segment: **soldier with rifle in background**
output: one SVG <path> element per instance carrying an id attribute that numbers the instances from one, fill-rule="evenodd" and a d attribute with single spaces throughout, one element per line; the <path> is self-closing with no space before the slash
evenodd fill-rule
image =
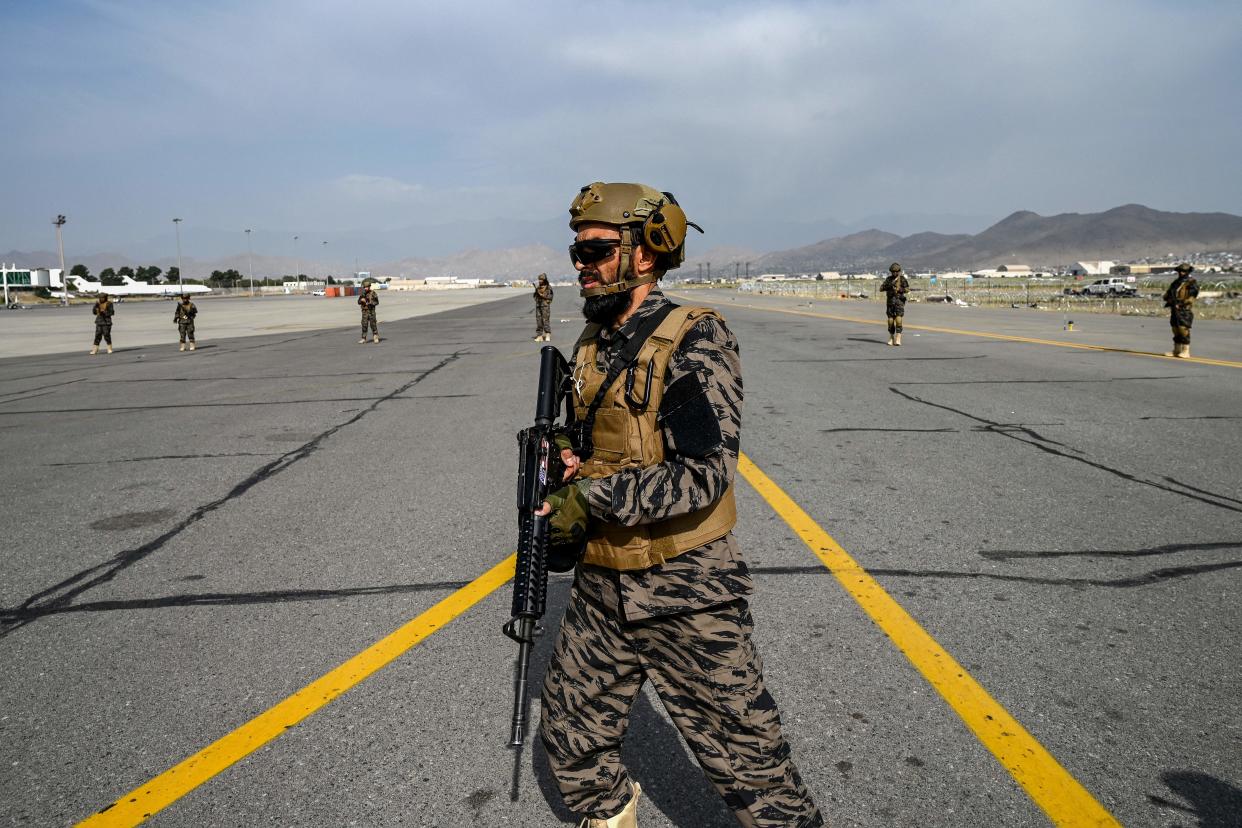
<path id="1" fill-rule="evenodd" d="M 1163 296 L 1165 305 L 1170 309 L 1170 322 L 1174 343 L 1172 352 L 1166 352 L 1165 356 L 1184 358 L 1190 358 L 1190 345 L 1191 329 L 1194 320 L 1193 305 L 1199 293 L 1197 282 L 1190 274 L 1195 270 L 1189 263 L 1181 263 L 1176 268 L 1177 276 Z"/>
<path id="2" fill-rule="evenodd" d="M 900 264 L 895 262 L 890 265 L 890 274 L 885 280 L 881 287 L 881 291 L 887 295 L 886 302 L 886 314 L 889 334 L 888 345 L 893 346 L 901 346 L 901 340 L 906 300 L 909 289 L 909 283 L 904 275 Z"/>
<path id="3" fill-rule="evenodd" d="M 179 351 L 185 351 L 188 337 L 189 350 L 194 351 L 196 347 L 195 336 L 195 318 L 197 314 L 197 309 L 188 295 L 183 295 L 174 312 L 174 321 L 178 329 L 180 344 Z"/>
<path id="4" fill-rule="evenodd" d="M 554 293 L 546 274 L 539 274 L 534 294 L 537 329 L 537 334 L 533 341 L 550 341 L 551 336 L 550 323 L 550 311 Z"/>
<path id="5" fill-rule="evenodd" d="M 363 287 L 362 291 L 359 296 L 357 302 L 362 311 L 361 328 L 361 337 L 358 344 L 364 344 L 367 340 L 368 326 L 372 332 L 374 344 L 378 344 L 380 340 L 377 323 L 376 310 L 379 300 L 377 295 L 371 284 L 367 283 Z"/>
<path id="6" fill-rule="evenodd" d="M 113 353 L 111 331 L 114 312 L 114 305 L 109 296 L 101 293 L 97 298 L 96 304 L 92 308 L 95 325 L 95 332 L 93 345 L 89 353 L 93 355 L 97 354 L 101 339 L 106 342 L 107 353 Z"/>

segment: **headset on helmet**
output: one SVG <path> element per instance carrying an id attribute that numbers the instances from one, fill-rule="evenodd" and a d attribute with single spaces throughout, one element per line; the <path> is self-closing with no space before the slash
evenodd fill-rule
<path id="1" fill-rule="evenodd" d="M 657 281 L 666 271 L 680 267 L 684 257 L 684 244 L 689 226 L 703 233 L 702 228 L 688 220 L 684 211 L 670 192 L 661 192 L 643 184 L 594 182 L 581 188 L 570 207 L 570 227 L 576 231 L 582 223 L 595 222 L 619 226 L 621 236 L 621 260 L 618 273 L 624 276 L 631 267 L 633 246 L 636 241 L 645 245 L 657 254 L 657 269 L 650 274 L 582 290 L 581 296 L 588 296 L 627 291 L 640 285 Z M 638 231 L 638 239 L 634 238 L 634 231 Z"/>

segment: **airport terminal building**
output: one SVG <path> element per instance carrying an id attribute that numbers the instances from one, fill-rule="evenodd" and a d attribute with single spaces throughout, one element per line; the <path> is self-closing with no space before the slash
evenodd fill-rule
<path id="1" fill-rule="evenodd" d="M 20 267 L 15 264 L 0 263 L 0 278 L 5 286 L 21 288 L 39 287 L 56 288 L 62 287 L 61 268 L 38 268 Z"/>

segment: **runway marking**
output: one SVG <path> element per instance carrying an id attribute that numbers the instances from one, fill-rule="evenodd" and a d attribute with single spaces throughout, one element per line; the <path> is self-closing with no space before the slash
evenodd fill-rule
<path id="1" fill-rule="evenodd" d="M 739 455 L 738 471 L 810 548 L 856 602 L 902 652 L 1029 795 L 1057 826 L 1121 826 L 1045 748 L 1030 734 L 825 531 L 745 455 Z"/>
<path id="2" fill-rule="evenodd" d="M 1044 339 L 979 331 L 909 324 L 905 323 L 903 329 L 967 336 L 980 337 L 1016 342 L 1094 351 L 1109 352 L 1169 360 L 1181 363 L 1192 363 L 1233 368 L 1242 368 L 1242 362 L 1198 357 L 1182 358 L 1168 356 L 1162 353 L 1151 352 L 1083 343 Z M 775 307 L 765 307 L 739 303 L 732 303 L 726 307 L 741 307 L 761 311 L 773 312 L 873 325 L 886 325 L 886 321 Z"/>
<path id="3" fill-rule="evenodd" d="M 77 825 L 97 828 L 137 825 L 277 737 L 396 659 L 512 579 L 516 556 L 511 555 L 469 584 L 448 596 L 423 613 L 326 674 L 193 755 L 125 795 Z"/>

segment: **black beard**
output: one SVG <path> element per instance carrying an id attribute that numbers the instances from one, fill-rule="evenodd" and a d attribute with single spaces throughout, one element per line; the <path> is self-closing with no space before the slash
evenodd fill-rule
<path id="1" fill-rule="evenodd" d="M 602 325 L 608 325 L 615 321 L 629 306 L 631 299 L 630 291 L 624 291 L 616 293 L 597 295 L 586 297 L 583 306 L 583 314 L 587 321 Z"/>

